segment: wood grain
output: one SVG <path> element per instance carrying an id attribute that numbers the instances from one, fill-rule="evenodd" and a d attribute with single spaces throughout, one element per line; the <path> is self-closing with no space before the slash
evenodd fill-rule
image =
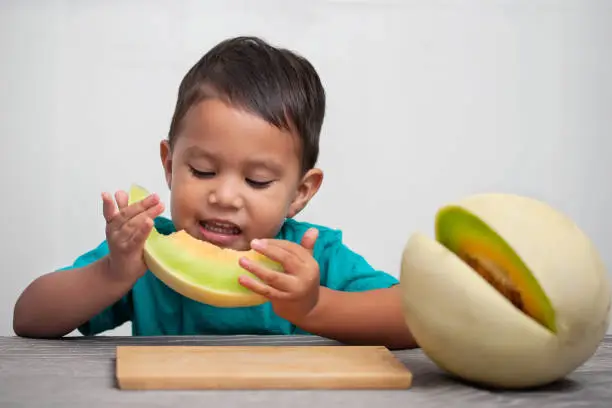
<path id="1" fill-rule="evenodd" d="M 116 373 L 118 385 L 122 389 L 311 389 L 405 389 L 411 387 L 412 373 L 387 348 L 368 346 L 118 346 L 117 351 Z"/>

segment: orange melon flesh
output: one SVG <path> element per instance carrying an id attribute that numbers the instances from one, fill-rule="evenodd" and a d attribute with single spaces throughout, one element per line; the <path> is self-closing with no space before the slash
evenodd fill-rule
<path id="1" fill-rule="evenodd" d="M 144 254 L 145 261 L 150 271 L 170 288 L 193 300 L 220 307 L 241 307 L 258 305 L 267 302 L 266 298 L 241 285 L 238 281 L 239 276 L 245 275 L 257 280 L 257 277 L 240 266 L 238 262 L 241 257 L 246 257 L 282 273 L 282 266 L 278 263 L 253 250 L 241 251 L 219 247 L 213 244 L 196 239 L 183 230 L 167 235 L 162 234 L 153 228 L 145 243 Z M 130 190 L 129 197 L 130 204 L 140 201 L 150 195 L 147 190 L 137 185 L 133 185 Z"/>
<path id="2" fill-rule="evenodd" d="M 548 297 L 529 269 L 522 260 L 505 241 L 497 233 L 478 217 L 460 206 L 450 205 L 438 210 L 436 221 L 436 239 L 443 245 L 454 253 L 471 267 L 521 311 L 552 332 L 556 332 L 555 311 Z"/>

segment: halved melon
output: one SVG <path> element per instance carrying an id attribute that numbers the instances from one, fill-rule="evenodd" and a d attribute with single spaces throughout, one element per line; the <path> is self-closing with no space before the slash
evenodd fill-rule
<path id="1" fill-rule="evenodd" d="M 283 272 L 282 266 L 278 263 L 253 250 L 241 251 L 220 247 L 193 237 L 183 230 L 178 231 L 168 235 L 162 234 L 153 228 L 145 243 L 144 256 L 147 266 L 152 273 L 168 286 L 177 292 L 193 300 L 220 307 L 236 307 L 253 306 L 265 303 L 268 299 L 242 286 L 237 280 L 243 274 L 257 280 L 257 277 L 240 266 L 238 262 L 241 257 L 246 257 L 279 272 Z M 140 201 L 148 196 L 149 192 L 143 187 L 133 184 L 129 193 L 129 204 Z"/>
<path id="2" fill-rule="evenodd" d="M 477 194 L 441 208 L 436 217 L 436 241 L 419 232 L 410 236 L 403 251 L 400 278 L 405 320 L 420 347 L 441 368 L 468 381 L 487 386 L 507 388 L 524 388 L 544 385 L 564 377 L 586 361 L 595 351 L 609 327 L 612 291 L 604 265 L 592 241 L 567 217 L 543 202 L 527 197 L 508 194 Z"/>

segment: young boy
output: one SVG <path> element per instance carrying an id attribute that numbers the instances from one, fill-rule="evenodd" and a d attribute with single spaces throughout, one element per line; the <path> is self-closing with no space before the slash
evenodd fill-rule
<path id="1" fill-rule="evenodd" d="M 287 50 L 275 48 L 257 37 L 239 37 L 220 42 L 192 67 L 180 84 L 177 103 L 167 139 L 161 142 L 160 155 L 171 197 L 171 221 L 161 216 L 164 207 L 155 193 L 139 203 L 127 206 L 127 193 L 102 194 L 104 216 L 107 223 L 105 240 L 96 248 L 82 255 L 70 266 L 38 278 L 27 287 L 14 307 L 14 329 L 17 335 L 35 337 L 60 337 L 76 329 L 85 335 L 94 335 L 131 321 L 134 335 L 223 334 L 281 334 L 310 333 L 352 344 L 381 344 L 391 348 L 415 347 L 414 341 L 403 320 L 398 282 L 392 276 L 374 269 L 360 256 L 345 246 L 338 231 L 294 219 L 319 189 L 324 176 L 316 166 L 319 138 L 325 111 L 325 93 L 317 73 L 307 60 Z M 240 278 L 241 284 L 267 297 L 269 302 L 256 307 L 219 308 L 193 301 L 171 290 L 148 271 L 143 259 L 144 240 L 153 226 L 165 234 L 182 229 L 194 237 L 221 246 L 241 250 L 252 248 L 281 263 L 287 273 L 278 273 L 241 260 L 239 264 L 262 280 Z"/>

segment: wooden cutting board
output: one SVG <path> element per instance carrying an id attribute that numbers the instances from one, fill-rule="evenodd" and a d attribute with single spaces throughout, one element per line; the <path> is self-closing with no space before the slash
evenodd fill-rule
<path id="1" fill-rule="evenodd" d="M 116 375 L 119 388 L 135 390 L 156 389 L 401 389 L 410 388 L 413 374 L 385 347 L 367 346 L 118 346 L 116 353 Z"/>

